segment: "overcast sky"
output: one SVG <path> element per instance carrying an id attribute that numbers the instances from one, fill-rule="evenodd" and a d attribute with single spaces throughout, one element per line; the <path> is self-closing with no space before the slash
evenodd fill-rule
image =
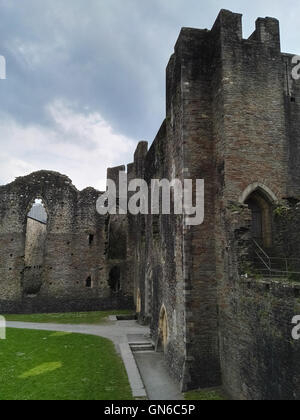
<path id="1" fill-rule="evenodd" d="M 130 162 L 138 140 L 152 142 L 165 116 L 165 68 L 172 52 L 181 27 L 211 28 L 220 9 L 225 8 L 243 14 L 244 36 L 249 36 L 253 32 L 256 18 L 270 16 L 281 19 L 282 51 L 300 54 L 300 35 L 299 28 L 300 4 L 298 0 L 229 1 L 175 0 L 0 0 L 0 54 L 7 59 L 7 80 L 0 80 L 0 184 L 11 182 L 17 177 L 41 169 L 55 170 L 68 175 L 80 190 L 90 185 L 102 190 L 105 184 L 106 168 Z"/>

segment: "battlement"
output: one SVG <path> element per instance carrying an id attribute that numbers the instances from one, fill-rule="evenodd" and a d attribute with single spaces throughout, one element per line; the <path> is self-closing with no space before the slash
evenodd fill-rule
<path id="1" fill-rule="evenodd" d="M 226 40 L 235 41 L 241 41 L 243 37 L 242 30 L 242 14 L 234 13 L 228 10 L 222 9 L 219 14 L 212 28 L 211 33 L 220 35 L 222 41 L 228 41 Z"/>
<path id="2" fill-rule="evenodd" d="M 235 44 L 240 43 L 244 40 L 243 37 L 242 14 L 232 12 L 228 10 L 222 9 L 219 14 L 211 30 L 206 29 L 182 28 L 179 37 L 175 46 L 175 52 L 178 52 L 179 48 L 186 43 L 187 47 L 193 43 L 193 40 L 196 41 L 202 38 L 210 38 L 215 46 L 219 43 L 224 44 Z M 280 27 L 278 19 L 268 17 L 264 18 L 258 18 L 256 21 L 256 29 L 248 39 L 248 41 L 252 41 L 263 44 L 266 46 L 280 51 Z"/>
<path id="3" fill-rule="evenodd" d="M 279 21 L 274 18 L 266 17 L 268 18 L 258 18 L 256 22 L 256 28 L 253 34 L 249 38 L 249 40 L 254 40 L 265 44 L 268 46 L 280 49 L 280 28 Z"/>

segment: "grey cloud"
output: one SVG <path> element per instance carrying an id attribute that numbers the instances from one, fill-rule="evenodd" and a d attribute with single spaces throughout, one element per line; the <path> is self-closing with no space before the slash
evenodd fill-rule
<path id="1" fill-rule="evenodd" d="M 300 6 L 298 1 L 267 0 L 260 2 L 256 0 L 251 2 L 231 0 L 225 1 L 213 0 L 209 2 L 198 0 L 54 0 L 0 0 L 0 51 L 7 59 L 7 80 L 0 84 L 0 107 L 2 115 L 10 116 L 20 125 L 42 125 L 50 131 L 53 127 L 53 121 L 47 112 L 47 106 L 59 98 L 71 103 L 73 110 L 84 115 L 96 112 L 117 132 L 137 141 L 143 139 L 152 141 L 164 117 L 165 109 L 165 67 L 172 52 L 181 26 L 210 28 L 222 7 L 244 14 L 244 33 L 246 37 L 254 30 L 255 20 L 258 16 L 275 16 L 281 20 L 283 51 L 298 53 L 297 17 Z M 57 162 L 46 161 L 41 155 L 40 162 L 55 167 Z M 82 142 L 81 138 L 75 135 L 74 142 Z M 0 133 L 0 142 L 7 142 Z M 60 136 L 60 142 L 69 141 Z M 86 147 L 92 147 L 86 138 Z M 129 156 L 123 156 L 122 164 Z"/>

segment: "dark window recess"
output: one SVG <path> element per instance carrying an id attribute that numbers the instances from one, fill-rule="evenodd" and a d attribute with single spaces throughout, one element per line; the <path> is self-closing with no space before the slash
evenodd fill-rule
<path id="1" fill-rule="evenodd" d="M 120 291 L 121 287 L 121 280 L 120 282 L 121 274 L 120 267 L 118 267 L 116 266 L 111 269 L 109 276 L 109 285 L 111 289 L 113 292 L 117 292 Z"/>
<path id="2" fill-rule="evenodd" d="M 92 245 L 94 241 L 94 236 L 95 235 L 91 234 L 89 236 L 89 245 Z"/>
<path id="3" fill-rule="evenodd" d="M 92 286 L 92 280 L 90 276 L 86 279 L 86 288 L 91 288 Z"/>
<path id="4" fill-rule="evenodd" d="M 291 102 L 295 103 L 296 102 L 296 98 L 295 97 L 291 97 Z"/>

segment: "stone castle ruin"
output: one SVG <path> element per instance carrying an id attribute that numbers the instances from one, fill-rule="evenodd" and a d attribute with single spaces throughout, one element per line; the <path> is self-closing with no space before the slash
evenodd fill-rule
<path id="1" fill-rule="evenodd" d="M 0 187 L 0 309 L 2 313 L 17 313 L 76 311 L 123 308 L 132 307 L 132 288 L 126 274 L 126 247 L 125 226 L 117 224 L 113 227 L 109 218 L 98 215 L 95 204 L 100 192 L 90 188 L 79 192 L 67 177 L 53 172 L 41 171 L 18 179 L 9 185 Z M 119 245 L 113 249 L 107 241 L 122 228 L 122 232 L 114 241 Z M 32 206 L 38 198 L 43 201 L 38 205 Z"/>
<path id="2" fill-rule="evenodd" d="M 150 323 L 151 335 L 158 351 L 163 351 L 171 372 L 184 390 L 222 385 L 233 398 L 250 400 L 261 399 L 300 400 L 300 342 L 292 339 L 292 318 L 300 313 L 300 145 L 300 83 L 292 78 L 293 55 L 281 53 L 279 23 L 273 18 L 257 19 L 255 32 L 247 40 L 242 37 L 242 15 L 222 10 L 211 30 L 183 28 L 167 68 L 167 94 L 166 117 L 150 149 L 145 141 L 138 144 L 133 163 L 127 166 L 128 179 L 141 178 L 150 183 L 152 179 L 205 179 L 205 220 L 201 226 L 186 226 L 182 215 L 128 215 L 100 216 L 96 211 L 96 200 L 100 193 L 91 188 L 79 192 L 68 178 L 57 173 L 41 171 L 16 180 L 9 185 L 0 187 L 0 312 L 22 312 L 94 310 L 135 307 L 141 323 Z M 27 216 L 38 198 L 48 217 L 43 221 Z M 108 169 L 108 178 L 118 181 L 119 174 L 125 167 Z"/>

